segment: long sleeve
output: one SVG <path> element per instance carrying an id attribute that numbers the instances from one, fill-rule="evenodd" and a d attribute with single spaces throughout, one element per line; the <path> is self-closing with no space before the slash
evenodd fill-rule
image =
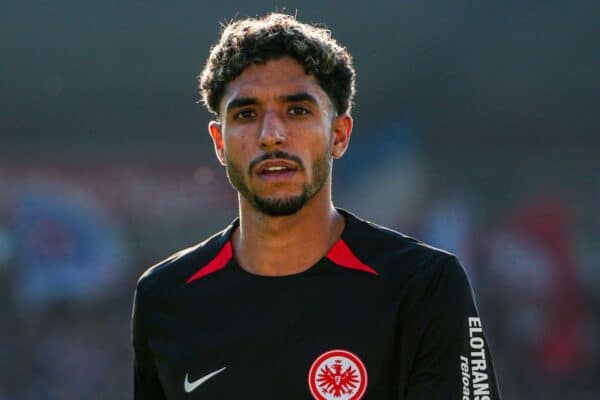
<path id="1" fill-rule="evenodd" d="M 420 302 L 418 311 L 422 317 L 423 325 L 417 328 L 422 334 L 418 341 L 416 356 L 410 374 L 404 398 L 408 400 L 441 400 L 451 399 L 474 400 L 499 400 L 500 396 L 491 355 L 485 338 L 481 321 L 479 317 L 470 283 L 464 270 L 455 257 L 447 257 L 436 270 Z"/>
<path id="2" fill-rule="evenodd" d="M 156 369 L 155 365 L 148 348 L 147 338 L 143 323 L 142 311 L 139 286 L 134 297 L 131 328 L 133 347 L 134 385 L 134 400 L 166 400 Z"/>

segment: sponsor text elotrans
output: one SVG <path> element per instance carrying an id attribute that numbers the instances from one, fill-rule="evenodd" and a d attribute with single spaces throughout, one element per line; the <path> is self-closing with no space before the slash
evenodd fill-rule
<path id="1" fill-rule="evenodd" d="M 462 400 L 490 400 L 490 391 L 485 348 L 485 343 L 483 337 L 483 332 L 480 318 L 476 317 L 468 317 L 470 356 L 461 355 L 460 359 L 463 393 Z"/>

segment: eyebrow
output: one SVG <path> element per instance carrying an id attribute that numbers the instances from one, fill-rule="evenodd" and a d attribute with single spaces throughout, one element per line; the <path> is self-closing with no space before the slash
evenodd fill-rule
<path id="1" fill-rule="evenodd" d="M 256 98 L 250 97 L 240 97 L 242 98 L 238 98 L 234 99 L 227 104 L 226 111 L 228 112 L 233 109 L 243 107 L 245 106 L 258 104 L 258 100 Z"/>
<path id="2" fill-rule="evenodd" d="M 318 102 L 316 98 L 312 95 L 305 92 L 291 94 L 279 96 L 278 100 L 282 102 L 300 102 L 305 101 L 316 105 Z M 232 100 L 227 104 L 226 109 L 226 113 L 233 109 L 247 106 L 251 105 L 255 105 L 259 103 L 258 99 L 253 97 L 240 97 Z"/>
<path id="3" fill-rule="evenodd" d="M 282 96 L 279 99 L 285 102 L 300 102 L 304 101 L 309 102 L 314 104 L 318 104 L 317 99 L 312 95 L 308 93 L 305 92 L 293 94 Z"/>

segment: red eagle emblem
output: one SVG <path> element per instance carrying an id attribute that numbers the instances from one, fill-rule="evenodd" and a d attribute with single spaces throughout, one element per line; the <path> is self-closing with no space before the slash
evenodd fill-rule
<path id="1" fill-rule="evenodd" d="M 367 384 L 367 375 L 365 366 L 357 356 L 345 350 L 333 350 L 325 353 L 318 357 L 312 365 L 309 374 L 309 385 L 311 393 L 316 400 L 358 400 L 363 397 Z"/>

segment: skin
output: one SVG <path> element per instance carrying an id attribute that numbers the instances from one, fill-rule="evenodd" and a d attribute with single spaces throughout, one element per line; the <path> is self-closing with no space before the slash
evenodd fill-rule
<path id="1" fill-rule="evenodd" d="M 291 275 L 307 270 L 321 259 L 339 238 L 344 228 L 344 218 L 334 208 L 331 197 L 331 172 L 332 160 L 342 157 L 348 146 L 352 128 L 352 119 L 348 114 L 337 115 L 329 97 L 321 88 L 314 77 L 305 73 L 303 67 L 292 58 L 287 56 L 260 64 L 251 64 L 235 79 L 228 84 L 220 104 L 220 121 L 210 121 L 209 129 L 218 159 L 227 169 L 230 181 L 238 191 L 240 225 L 232 234 L 234 256 L 241 267 L 250 273 L 267 276 Z M 259 197 L 271 205 L 293 201 L 302 195 L 309 196 L 302 207 L 289 215 L 270 215 L 256 205 L 255 197 Z M 283 164 L 294 169 L 291 173 L 265 176 L 259 172 L 266 162 L 275 165 Z M 279 156 L 267 161 L 263 157 L 275 154 Z"/>

